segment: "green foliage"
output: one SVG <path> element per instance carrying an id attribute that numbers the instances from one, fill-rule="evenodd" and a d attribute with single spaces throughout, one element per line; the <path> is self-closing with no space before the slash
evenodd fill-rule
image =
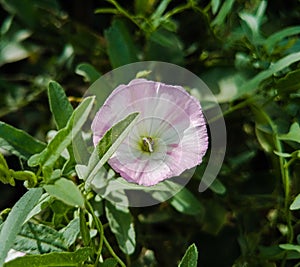
<path id="1" fill-rule="evenodd" d="M 55 266 L 59 267 L 66 266 L 77 266 L 86 260 L 91 255 L 91 251 L 93 251 L 89 248 L 83 248 L 73 252 L 55 252 L 42 255 L 38 256 L 34 255 L 30 255 L 19 258 L 9 262 L 4 265 L 6 267 L 11 267 L 32 266 L 36 267 L 49 266 Z"/>
<path id="2" fill-rule="evenodd" d="M 73 182 L 67 179 L 63 178 L 60 178 L 57 180 L 53 182 L 55 183 L 51 184 L 44 185 L 44 189 L 49 193 L 49 195 L 54 197 L 60 200 L 69 205 L 83 207 L 84 205 L 84 199 L 80 191 Z"/>
<path id="3" fill-rule="evenodd" d="M 29 190 L 26 194 L 22 196 L 12 209 L 9 214 L 2 227 L 1 226 L 0 237 L 1 241 L 0 248 L 0 266 L 2 266 L 5 260 L 7 254 L 9 250 L 14 242 L 17 235 L 21 229 L 22 225 L 24 222 L 28 214 L 32 209 L 42 195 L 42 188 L 34 188 Z"/>
<path id="4" fill-rule="evenodd" d="M 72 106 L 68 100 L 62 87 L 57 83 L 53 81 L 49 83 L 48 90 L 49 101 L 50 109 L 54 117 L 54 119 L 58 129 L 61 129 L 65 127 L 67 123 L 73 112 L 73 110 Z"/>
<path id="5" fill-rule="evenodd" d="M 184 188 L 180 191 L 171 199 L 170 204 L 178 211 L 184 214 L 193 215 L 198 215 L 204 212 L 204 208 L 199 200 L 195 197 L 193 195 L 188 189 Z"/>
<path id="6" fill-rule="evenodd" d="M 116 68 L 126 64 L 132 63 L 138 61 L 137 54 L 137 50 L 135 46 L 134 42 L 127 28 L 125 23 L 121 20 L 114 20 L 111 26 L 105 33 L 105 37 L 108 43 L 108 53 L 112 67 Z"/>
<path id="7" fill-rule="evenodd" d="M 290 208 L 291 210 L 295 210 L 300 209 L 300 194 L 298 194 L 295 198 L 293 202 L 291 203 Z"/>
<path id="8" fill-rule="evenodd" d="M 36 224 L 29 222 L 24 224 L 16 237 L 13 248 L 18 251 L 22 251 L 31 254 L 41 254 L 58 251 L 68 251 L 68 245 L 64 238 L 63 234 L 57 231 L 50 227 L 40 224 Z"/>
<path id="9" fill-rule="evenodd" d="M 43 167 L 43 171 L 46 179 L 50 179 L 49 171 L 51 171 L 55 163 L 59 158 L 61 154 L 71 143 L 74 136 L 76 136 L 85 122 L 91 110 L 94 99 L 94 97 L 88 97 L 75 109 L 66 126 L 60 130 L 47 146 L 41 153 L 33 155 L 29 160 L 28 164 L 33 167 L 39 165 Z"/>
<path id="10" fill-rule="evenodd" d="M 87 63 L 80 63 L 76 68 L 75 72 L 79 75 L 83 76 L 85 80 L 86 81 L 92 83 L 96 81 L 101 75 L 91 64 Z"/>
<path id="11" fill-rule="evenodd" d="M 181 267 L 195 267 L 197 266 L 198 258 L 198 251 L 196 246 L 194 245 L 196 244 L 192 244 L 186 251 L 183 257 L 178 266 Z"/>
<path id="12" fill-rule="evenodd" d="M 120 206 L 116 206 L 110 202 L 106 202 L 105 208 L 106 214 L 111 230 L 115 235 L 118 242 L 120 248 L 124 253 L 129 255 L 133 253 L 135 249 L 136 242 L 135 237 L 135 233 L 131 215 L 128 209 L 124 207 Z"/>
<path id="13" fill-rule="evenodd" d="M 27 159 L 32 155 L 38 153 L 45 148 L 45 144 L 37 140 L 25 132 L 19 129 L 17 129 L 3 122 L 0 122 L 0 139 L 1 147 L 2 147 L 7 150 L 16 155 L 24 158 Z"/>

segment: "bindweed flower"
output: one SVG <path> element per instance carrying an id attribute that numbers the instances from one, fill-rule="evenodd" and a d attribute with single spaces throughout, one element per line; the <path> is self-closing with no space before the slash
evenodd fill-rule
<path id="1" fill-rule="evenodd" d="M 196 166 L 201 163 L 208 146 L 208 139 L 206 125 L 200 104 L 195 98 L 190 95 L 180 86 L 175 86 L 153 81 L 142 79 L 136 79 L 131 81 L 128 85 L 121 85 L 117 87 L 107 99 L 104 104 L 97 113 L 92 123 L 93 139 L 95 147 L 108 129 L 131 113 L 136 112 L 140 113 L 139 118 L 133 129 L 109 160 L 109 165 L 125 179 L 129 182 L 133 182 L 145 186 L 151 186 L 171 177 L 178 176 L 186 170 Z"/>

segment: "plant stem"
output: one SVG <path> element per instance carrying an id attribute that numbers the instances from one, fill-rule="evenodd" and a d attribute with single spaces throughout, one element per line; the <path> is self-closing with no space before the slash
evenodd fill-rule
<path id="1" fill-rule="evenodd" d="M 287 162 L 285 158 L 281 157 L 279 157 L 279 164 L 280 168 L 281 176 L 284 192 L 284 214 L 286 218 L 287 227 L 288 227 L 287 241 L 288 243 L 292 243 L 294 238 L 294 232 L 293 228 L 292 223 L 291 213 L 289 208 L 290 204 L 290 188 L 291 186 L 290 181 L 290 177 Z M 253 104 L 253 108 L 257 109 L 271 127 L 273 135 L 273 139 L 275 148 L 279 153 L 283 153 L 282 143 L 278 137 L 276 124 L 274 124 L 272 120 L 264 110 L 259 107 Z M 285 257 L 282 262 L 281 266 L 285 266 L 286 258 L 287 257 Z"/>
<path id="2" fill-rule="evenodd" d="M 99 233 L 100 238 L 99 239 L 99 245 L 97 253 L 97 255 L 96 259 L 95 264 L 98 264 L 101 254 L 103 245 L 104 233 L 103 227 L 101 222 L 100 220 L 96 215 L 91 204 L 87 201 L 86 202 L 86 206 L 88 210 L 91 214 L 95 223 L 95 225 Z"/>
<path id="3" fill-rule="evenodd" d="M 228 115 L 228 114 L 232 113 L 232 112 L 245 107 L 249 105 L 253 100 L 253 98 L 247 98 L 247 99 L 235 105 L 230 107 L 230 108 L 226 110 L 221 114 L 220 114 L 217 116 L 212 118 L 207 122 L 210 123 L 214 122 L 216 121 L 224 116 Z"/>
<path id="4" fill-rule="evenodd" d="M 118 262 L 122 267 L 126 267 L 125 263 L 117 256 L 113 249 L 110 245 L 105 236 L 103 236 L 103 240 L 107 248 L 110 253 Z"/>
<path id="5" fill-rule="evenodd" d="M 86 200 L 86 205 L 94 220 L 95 224 L 100 236 L 98 252 L 97 253 L 97 257 L 95 263 L 96 264 L 98 264 L 100 258 L 103 245 L 103 242 L 112 256 L 113 256 L 122 267 L 126 267 L 125 263 L 118 257 L 110 245 L 105 236 L 103 226 L 100 220 L 96 215 L 94 212 L 92 205 L 87 201 Z"/>

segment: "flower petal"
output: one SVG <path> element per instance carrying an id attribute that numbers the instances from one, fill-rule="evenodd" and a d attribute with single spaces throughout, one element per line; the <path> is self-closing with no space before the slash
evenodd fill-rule
<path id="1" fill-rule="evenodd" d="M 133 112 L 140 112 L 139 120 L 134 128 L 112 157 L 108 162 L 115 171 L 128 181 L 147 186 L 153 185 L 168 178 L 179 175 L 187 169 L 194 167 L 202 162 L 202 159 L 206 152 L 208 145 L 208 139 L 205 121 L 200 104 L 196 99 L 188 94 L 182 87 L 178 86 L 167 85 L 159 82 L 150 81 L 143 79 L 135 79 L 127 85 L 119 85 L 108 98 L 101 109 L 97 113 L 92 125 L 94 145 L 96 145 L 108 129 L 126 116 Z M 142 138 L 147 136 L 152 137 L 154 144 L 154 149 L 153 153 L 142 151 L 140 145 Z"/>

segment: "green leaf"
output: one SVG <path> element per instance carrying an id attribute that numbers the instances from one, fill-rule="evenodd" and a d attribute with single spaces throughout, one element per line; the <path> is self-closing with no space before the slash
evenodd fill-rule
<path id="1" fill-rule="evenodd" d="M 220 0 L 212 0 L 211 2 L 212 8 L 212 12 L 214 16 L 217 12 L 219 8 L 220 4 Z"/>
<path id="2" fill-rule="evenodd" d="M 279 90 L 279 92 L 285 93 L 289 93 L 292 91 L 296 92 L 300 87 L 300 71 L 298 68 L 297 70 L 289 72 L 288 72 L 286 76 L 278 80 L 278 81 L 275 86 L 275 88 Z"/>
<path id="3" fill-rule="evenodd" d="M 116 68 L 126 64 L 132 63 L 138 61 L 138 57 L 137 56 L 138 52 L 135 46 L 134 42 L 126 25 L 122 20 L 115 19 L 109 29 L 105 31 L 105 37 L 107 41 L 107 50 L 112 67 Z"/>
<path id="4" fill-rule="evenodd" d="M 88 226 L 87 227 L 87 222 L 85 217 L 85 213 L 83 209 L 80 209 L 79 217 L 80 221 L 80 231 L 83 242 L 83 243 L 85 246 L 89 246 L 91 239 L 91 238 Z"/>
<path id="5" fill-rule="evenodd" d="M 158 28 L 158 29 L 150 34 L 149 39 L 147 46 L 147 50 L 146 57 L 152 60 L 157 60 L 169 62 L 176 64 L 183 64 L 184 60 L 184 56 L 183 47 L 182 43 L 177 35 L 169 31 L 162 28 Z"/>
<path id="6" fill-rule="evenodd" d="M 92 252 L 92 248 L 81 248 L 74 252 L 55 252 L 42 255 L 27 255 L 23 257 L 18 258 L 9 262 L 4 265 L 4 267 L 22 267 L 26 266 L 35 267 L 58 266 L 56 267 L 71 266 L 80 266 L 81 263 L 88 259 Z"/>
<path id="7" fill-rule="evenodd" d="M 41 165 L 44 167 L 43 172 L 49 171 L 61 155 L 61 154 L 71 143 L 73 138 L 80 132 L 81 128 L 86 121 L 91 110 L 95 97 L 86 97 L 83 101 L 74 111 L 70 119 L 65 127 L 59 131 L 56 135 L 50 142 L 46 148 L 42 152 L 31 157 L 28 162 L 29 166 L 34 166 Z"/>
<path id="8" fill-rule="evenodd" d="M 292 157 L 292 154 L 288 153 L 281 152 L 275 151 L 274 150 L 274 154 L 275 154 L 280 157 L 287 158 Z"/>
<path id="9" fill-rule="evenodd" d="M 227 0 L 226 2 L 225 0 L 218 14 L 214 20 L 212 21 L 211 25 L 214 26 L 219 26 L 223 24 L 227 16 L 230 12 L 231 11 L 235 0 Z"/>
<path id="10" fill-rule="evenodd" d="M 270 36 L 264 41 L 264 45 L 267 51 L 268 51 L 271 53 L 274 48 L 276 44 L 288 37 L 293 36 L 291 35 L 296 35 L 300 33 L 300 26 L 292 26 L 294 27 L 289 27 L 274 33 Z"/>
<path id="11" fill-rule="evenodd" d="M 39 141 L 23 131 L 7 124 L 3 122 L 0 122 L 0 141 L 1 147 L 7 150 L 17 156 L 27 159 L 34 154 L 41 152 L 46 146 L 45 144 Z M 4 142 L 1 141 L 1 139 L 4 139 Z"/>
<path id="12" fill-rule="evenodd" d="M 300 194 L 298 194 L 295 198 L 291 205 L 290 206 L 290 210 L 296 210 L 300 209 Z"/>
<path id="13" fill-rule="evenodd" d="M 38 214 L 44 209 L 50 205 L 53 201 L 53 200 L 49 195 L 48 193 L 44 193 L 40 198 L 36 205 L 34 206 L 27 216 L 24 223 L 25 223 L 31 219 L 34 216 Z"/>
<path id="14" fill-rule="evenodd" d="M 194 245 L 196 244 L 192 244 L 186 251 L 178 266 L 181 267 L 197 267 L 198 257 L 198 251 L 196 246 Z"/>
<path id="15" fill-rule="evenodd" d="M 7 33 L 11 27 L 13 20 L 13 16 L 8 16 L 3 22 L 0 29 L 0 35 L 3 35 Z"/>
<path id="16" fill-rule="evenodd" d="M 73 112 L 73 108 L 66 95 L 64 90 L 57 82 L 53 81 L 52 80 L 49 84 L 48 89 L 48 94 L 50 109 L 52 113 L 58 130 L 64 128 L 67 124 Z M 69 158 L 67 162 L 64 167 L 64 171 L 70 167 L 75 165 L 75 160 L 73 151 L 71 146 L 67 147 L 69 154 Z"/>
<path id="17" fill-rule="evenodd" d="M 300 245 L 286 244 L 281 244 L 278 246 L 282 249 L 287 250 L 294 250 L 298 252 L 299 254 L 300 252 Z"/>
<path id="18" fill-rule="evenodd" d="M 44 185 L 44 189 L 52 196 L 58 199 L 71 206 L 76 206 L 83 207 L 84 205 L 84 199 L 80 191 L 74 183 L 70 180 L 64 178 L 60 178 L 53 183 L 55 184 L 50 184 Z"/>
<path id="19" fill-rule="evenodd" d="M 77 217 L 73 218 L 66 227 L 63 228 L 58 232 L 62 233 L 64 239 L 68 247 L 69 247 L 73 244 L 74 244 L 80 232 L 80 219 Z"/>
<path id="20" fill-rule="evenodd" d="M 129 211 L 126 207 L 120 206 L 115 205 L 108 201 L 107 201 L 105 206 L 106 216 L 108 220 L 111 231 L 115 234 L 118 243 L 120 248 L 124 253 L 129 255 L 133 253 L 135 249 L 136 242 L 135 237 L 135 233 L 131 215 Z"/>
<path id="21" fill-rule="evenodd" d="M 288 141 L 292 141 L 300 143 L 300 127 L 298 123 L 296 122 L 294 122 L 291 126 L 289 132 L 287 134 L 283 134 L 279 135 L 279 139 L 282 140 Z"/>
<path id="22" fill-rule="evenodd" d="M 59 252 L 68 250 L 68 246 L 64 238 L 62 233 L 59 232 L 52 228 L 45 225 L 28 222 L 28 223 L 24 224 L 20 232 L 17 236 L 15 240 L 13 248 L 18 251 L 20 251 L 31 254 L 42 254 L 52 252 Z"/>
<path id="23" fill-rule="evenodd" d="M 259 73 L 254 77 L 242 85 L 239 89 L 237 95 L 234 97 L 237 98 L 245 94 L 251 94 L 255 92 L 258 88 L 261 82 L 266 79 L 269 78 L 277 72 L 278 72 L 289 66 L 294 63 L 300 60 L 300 52 L 296 52 L 298 53 L 293 53 L 283 58 L 282 58 L 273 64 L 271 64 L 269 68 L 266 70 Z"/>
<path id="24" fill-rule="evenodd" d="M 162 0 L 156 9 L 152 14 L 151 17 L 151 21 L 153 21 L 154 27 L 158 27 L 160 23 L 161 18 L 164 13 L 166 10 L 168 6 L 171 1 L 172 0 Z"/>
<path id="25" fill-rule="evenodd" d="M 88 82 L 92 83 L 96 81 L 101 75 L 91 64 L 87 63 L 82 63 L 78 65 L 77 66 L 75 72 L 77 74 L 83 76 L 85 81 Z"/>
<path id="26" fill-rule="evenodd" d="M 3 64 L 9 63 L 16 62 L 26 58 L 30 57 L 34 52 L 33 48 L 27 47 L 22 44 L 23 43 L 14 42 L 10 42 L 5 44 L 4 45 L 0 43 L 2 46 L 0 53 L 0 66 L 5 65 Z"/>
<path id="27" fill-rule="evenodd" d="M 48 94 L 50 109 L 54 117 L 54 119 L 58 129 L 61 129 L 66 126 L 66 125 L 72 114 L 73 110 L 73 108 L 68 99 L 63 88 L 56 82 L 52 80 L 49 84 L 48 89 Z"/>
<path id="28" fill-rule="evenodd" d="M 84 175 L 83 179 L 86 180 L 86 188 L 88 188 L 94 178 L 99 172 L 103 166 L 113 154 L 126 137 L 131 130 L 135 124 L 138 118 L 139 113 L 136 112 L 129 115 L 124 119 L 119 122 L 110 129 L 106 133 L 99 142 L 90 159 L 86 171 L 84 171 Z M 76 171 L 79 171 L 76 165 Z"/>
<path id="29" fill-rule="evenodd" d="M 170 204 L 178 211 L 185 214 L 192 215 L 197 215 L 202 213 L 203 215 L 204 209 L 202 205 L 199 201 L 188 189 L 184 188 L 176 194 L 170 201 Z"/>
<path id="30" fill-rule="evenodd" d="M 0 236 L 0 266 L 3 266 L 6 256 L 9 250 L 12 246 L 14 242 L 17 235 L 21 229 L 22 225 L 24 222 L 28 214 L 39 200 L 43 192 L 42 188 L 34 188 L 27 191 L 18 201 L 13 207 L 3 225 L 1 229 Z"/>
<path id="31" fill-rule="evenodd" d="M 100 263 L 100 267 L 117 267 L 118 263 L 118 261 L 114 258 L 110 258 L 106 259 L 103 263 Z"/>
<path id="32" fill-rule="evenodd" d="M 162 46 L 170 49 L 171 48 L 175 45 L 179 48 L 181 48 L 181 44 L 179 40 L 176 36 L 176 35 L 168 31 L 164 30 L 157 30 L 150 35 L 150 39 L 158 44 L 159 44 Z"/>
<path id="33" fill-rule="evenodd" d="M 248 37 L 254 45 L 261 43 L 261 39 L 260 28 L 263 21 L 264 16 L 267 5 L 267 1 L 261 1 L 255 14 L 253 14 L 246 12 L 240 12 L 239 15 L 240 17 L 243 21 L 248 29 L 246 29 L 246 33 Z"/>
<path id="34" fill-rule="evenodd" d="M 211 184 L 209 188 L 214 192 L 221 195 L 225 194 L 226 190 L 226 188 L 222 183 L 220 180 L 216 179 L 215 179 L 212 184 Z"/>

